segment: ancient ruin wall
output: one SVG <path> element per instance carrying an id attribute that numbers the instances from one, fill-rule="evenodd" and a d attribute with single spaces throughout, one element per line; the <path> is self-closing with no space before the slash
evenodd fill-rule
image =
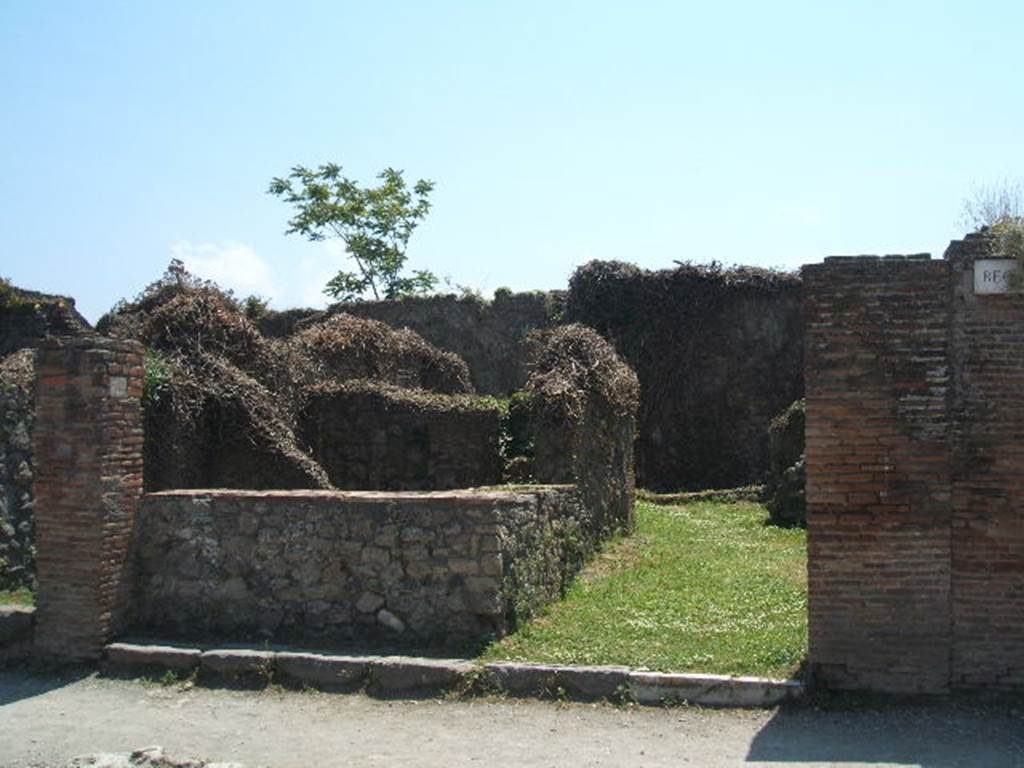
<path id="1" fill-rule="evenodd" d="M 34 493 L 34 460 L 32 448 L 35 402 L 35 349 L 50 338 L 83 336 L 91 331 L 89 324 L 75 309 L 73 299 L 16 288 L 0 278 L 0 588 L 34 587 L 35 581 L 33 511 L 35 506 Z"/>
<path id="2" fill-rule="evenodd" d="M 456 353 L 468 363 L 476 392 L 504 397 L 522 388 L 526 379 L 530 348 L 523 343 L 530 331 L 552 327 L 561 311 L 562 294 L 558 292 L 532 292 L 528 293 L 499 293 L 491 303 L 478 298 L 447 295 L 409 298 L 395 301 L 360 302 L 335 305 L 329 312 L 343 312 L 384 322 L 396 328 L 410 328 L 436 347 Z M 270 313 L 260 321 L 260 330 L 269 337 L 284 337 L 321 319 L 327 314 L 310 310 L 294 310 L 288 312 Z"/>
<path id="3" fill-rule="evenodd" d="M 974 260 L 991 257 L 991 244 L 978 235 L 951 245 L 946 254 L 952 283 L 952 330 L 950 335 L 954 390 L 951 403 L 953 449 L 952 500 L 952 621 L 953 645 L 951 661 L 952 686 L 1024 689 L 1024 293 L 977 295 L 974 290 Z"/>
<path id="4" fill-rule="evenodd" d="M 1022 689 L 1024 683 L 1024 475 L 1024 409 L 1018 401 L 1024 380 L 1024 294 L 1013 292 L 990 295 L 974 293 L 974 260 L 990 255 L 988 240 L 976 237 L 951 245 L 945 261 L 887 258 L 831 259 L 804 269 L 807 304 L 807 501 L 808 505 L 810 660 L 821 681 L 833 686 L 882 690 L 940 692 L 955 688 Z"/>
<path id="5" fill-rule="evenodd" d="M 89 337 L 46 342 L 39 350 L 36 421 L 33 438 L 36 463 L 36 534 L 38 583 L 35 640 L 39 653 L 69 659 L 98 658 L 104 643 L 124 628 L 128 618 L 132 578 L 130 554 L 137 506 L 142 487 L 142 425 L 140 403 L 143 386 L 142 347 L 136 343 Z"/>
<path id="6" fill-rule="evenodd" d="M 591 326 L 610 341 L 636 372 L 642 388 L 636 449 L 637 482 L 644 488 L 665 491 L 734 487 L 760 481 L 768 468 L 768 425 L 774 416 L 803 394 L 803 325 L 800 282 L 797 276 L 749 268 L 722 269 L 682 266 L 675 270 L 647 271 L 620 262 L 594 262 L 580 267 L 572 277 L 566 303 L 566 320 Z"/>
<path id="7" fill-rule="evenodd" d="M 360 381 L 310 390 L 300 416 L 300 438 L 326 472 L 333 486 L 340 489 L 415 490 L 443 490 L 499 484 L 502 479 L 501 430 L 503 413 L 495 403 L 472 396 L 441 395 L 365 381 Z"/>
<path id="8" fill-rule="evenodd" d="M 532 434 L 534 478 L 542 482 L 570 482 L 577 485 L 584 503 L 592 513 L 598 536 L 631 531 L 634 524 L 635 480 L 633 447 L 636 439 L 636 415 L 640 394 L 636 374 L 616 353 L 611 345 L 590 328 L 575 324 L 559 327 L 548 334 L 533 366 L 526 388 L 529 406 L 528 424 Z"/>
<path id="9" fill-rule="evenodd" d="M 803 270 L 807 302 L 806 495 L 808 507 L 809 640 L 811 662 L 822 681 L 833 686 L 914 691 L 943 690 L 949 680 L 951 519 L 947 395 L 948 266 L 943 262 L 887 259 L 829 259 Z"/>
<path id="10" fill-rule="evenodd" d="M 167 638 L 210 638 L 294 640 L 309 644 L 362 640 L 459 646 L 501 635 L 542 605 L 559 595 L 596 541 L 585 539 L 589 527 L 573 488 L 548 487 L 544 489 L 431 493 L 180 491 L 146 495 L 140 515 L 135 629 Z"/>
<path id="11" fill-rule="evenodd" d="M 35 579 L 35 554 L 33 523 L 34 493 L 34 462 L 32 450 L 32 437 L 35 412 L 35 350 L 23 349 L 0 360 L 0 589 L 33 587 Z"/>
<path id="12" fill-rule="evenodd" d="M 0 358 L 23 348 L 37 348 L 46 338 L 83 336 L 91 332 L 91 327 L 76 309 L 74 299 L 67 297 L 45 294 L 15 287 L 0 279 Z"/>

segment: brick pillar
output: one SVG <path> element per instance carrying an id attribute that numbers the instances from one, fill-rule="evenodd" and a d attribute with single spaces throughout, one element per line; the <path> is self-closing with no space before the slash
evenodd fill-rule
<path id="1" fill-rule="evenodd" d="M 105 642 L 125 627 L 130 589 L 129 553 L 137 508 L 142 488 L 142 425 L 143 349 L 136 343 L 89 337 L 51 342 L 39 349 L 34 450 L 37 467 L 35 520 L 38 584 L 35 641 L 39 654 L 70 659 L 97 658 Z"/>
<path id="2" fill-rule="evenodd" d="M 819 681 L 829 686 L 900 692 L 940 692 L 949 688 L 951 649 L 951 378 L 949 345 L 951 298 L 948 263 L 916 257 L 833 258 L 803 269 L 806 310 L 806 440 L 810 664 Z"/>
<path id="3" fill-rule="evenodd" d="M 953 687 L 1024 690 L 1024 293 L 1013 291 L 991 294 L 975 293 L 975 260 L 993 258 L 992 243 L 977 235 L 952 243 L 945 256 L 952 270 L 954 297 L 953 359 L 956 379 L 953 485 L 953 630 L 952 683 Z"/>

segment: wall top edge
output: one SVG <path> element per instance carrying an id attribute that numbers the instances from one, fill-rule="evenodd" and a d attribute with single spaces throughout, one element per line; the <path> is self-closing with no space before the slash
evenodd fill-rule
<path id="1" fill-rule="evenodd" d="M 170 490 L 144 494 L 142 499 L 246 500 L 288 501 L 387 502 L 439 501 L 444 502 L 506 501 L 524 497 L 533 497 L 555 492 L 570 492 L 576 488 L 571 485 L 530 485 L 463 489 L 440 491 L 320 490 L 253 490 L 231 489 L 192 489 Z"/>

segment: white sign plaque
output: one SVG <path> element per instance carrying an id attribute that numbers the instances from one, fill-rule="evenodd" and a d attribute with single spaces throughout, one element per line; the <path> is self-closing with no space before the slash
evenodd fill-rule
<path id="1" fill-rule="evenodd" d="M 997 294 L 1020 291 L 1021 287 L 1018 283 L 1016 278 L 1010 279 L 1012 275 L 1020 268 L 1020 264 L 1014 259 L 981 259 L 974 262 L 974 294 Z"/>

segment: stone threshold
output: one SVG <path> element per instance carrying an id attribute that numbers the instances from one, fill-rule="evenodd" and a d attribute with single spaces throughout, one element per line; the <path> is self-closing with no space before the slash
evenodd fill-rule
<path id="1" fill-rule="evenodd" d="M 265 685 L 276 682 L 289 687 L 348 692 L 361 690 L 381 698 L 415 698 L 452 694 L 489 694 L 585 701 L 633 702 L 653 706 L 681 703 L 711 707 L 760 708 L 775 706 L 802 696 L 805 689 L 801 681 L 715 675 L 665 673 L 610 666 L 565 666 L 504 662 L 482 664 L 464 659 L 445 659 L 402 656 L 340 655 L 330 652 L 242 647 L 203 648 L 177 644 L 115 642 L 105 646 L 103 667 L 108 673 L 159 676 L 170 672 L 179 678 L 195 677 L 202 685 Z"/>

